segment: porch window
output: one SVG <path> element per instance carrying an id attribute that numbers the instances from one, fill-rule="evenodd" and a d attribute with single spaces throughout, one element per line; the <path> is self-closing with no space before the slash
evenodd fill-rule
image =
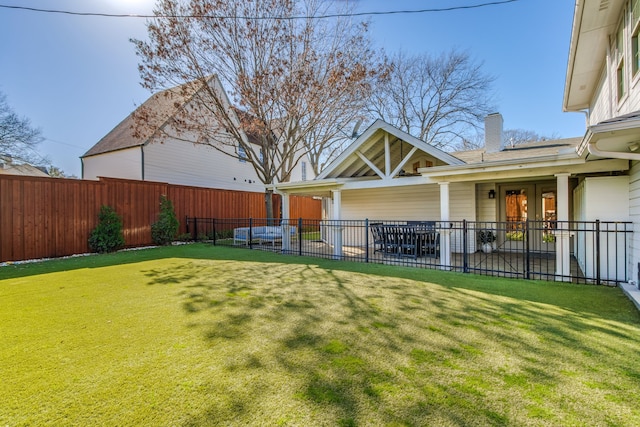
<path id="1" fill-rule="evenodd" d="M 524 240 L 524 226 L 523 222 L 527 220 L 528 208 L 528 203 L 526 189 L 520 190 L 510 190 L 506 192 L 505 204 L 506 210 L 506 240 L 511 240 L 520 241 Z"/>
<path id="2" fill-rule="evenodd" d="M 556 196 L 555 191 L 550 191 L 542 194 L 542 212 L 544 220 L 542 241 L 546 243 L 551 243 L 555 242 L 555 237 L 552 231 L 556 229 L 557 220 L 556 211 Z"/>

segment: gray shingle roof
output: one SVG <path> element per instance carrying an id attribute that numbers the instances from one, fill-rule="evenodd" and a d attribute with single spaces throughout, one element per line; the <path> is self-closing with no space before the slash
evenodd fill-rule
<path id="1" fill-rule="evenodd" d="M 521 159 L 532 160 L 538 158 L 562 154 L 575 150 L 582 140 L 582 137 L 569 138 L 519 144 L 512 147 L 506 147 L 503 151 L 489 153 L 485 152 L 484 148 L 480 149 L 454 152 L 452 155 L 468 164 L 488 162 L 513 161 Z"/>

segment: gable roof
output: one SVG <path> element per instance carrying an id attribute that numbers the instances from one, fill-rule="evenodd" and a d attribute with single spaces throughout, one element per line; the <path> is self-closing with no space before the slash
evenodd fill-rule
<path id="1" fill-rule="evenodd" d="M 386 141 L 392 139 L 394 143 L 399 142 L 395 148 L 390 147 L 390 164 L 394 170 L 400 170 L 403 166 L 403 160 L 408 162 L 411 152 L 420 151 L 448 165 L 462 165 L 463 161 L 379 119 L 371 125 L 344 151 L 319 174 L 316 180 L 339 177 L 359 177 L 379 175 L 381 171 L 385 169 Z M 388 176 L 393 175 L 391 171 L 385 171 Z M 402 151 L 405 145 L 408 152 Z"/>
<path id="2" fill-rule="evenodd" d="M 190 82 L 154 94 L 85 153 L 82 157 L 86 157 L 124 149 L 145 145 L 167 122 L 172 117 L 191 99 L 196 92 L 202 88 L 203 82 Z M 147 121 L 147 126 L 136 126 L 136 115 L 144 116 Z"/>

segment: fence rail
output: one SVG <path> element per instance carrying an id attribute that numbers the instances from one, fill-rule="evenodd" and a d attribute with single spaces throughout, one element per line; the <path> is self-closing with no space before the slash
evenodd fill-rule
<path id="1" fill-rule="evenodd" d="M 632 222 L 580 221 L 516 221 L 494 222 L 454 221 L 445 223 L 437 221 L 356 220 L 340 221 L 307 219 L 287 220 L 272 220 L 256 218 L 224 219 L 186 217 L 187 230 L 195 240 L 206 240 L 218 245 L 274 251 L 288 254 L 365 262 L 394 264 L 523 279 L 556 280 L 598 284 L 615 284 L 628 281 L 628 250 L 632 235 Z"/>
<path id="2" fill-rule="evenodd" d="M 123 218 L 125 244 L 131 247 L 152 244 L 150 225 L 158 219 L 160 195 L 166 195 L 173 203 L 176 214 L 181 223 L 179 233 L 186 233 L 186 224 L 181 220 L 187 216 L 230 218 L 238 217 L 265 216 L 265 194 L 175 185 L 165 183 L 106 178 L 97 181 L 36 177 L 0 175 L 0 262 L 63 256 L 87 252 L 90 232 L 96 226 L 99 209 L 103 205 L 110 205 Z M 310 198 L 291 196 L 290 211 L 296 215 L 321 218 L 321 202 Z M 279 211 L 281 202 L 279 196 L 274 195 L 274 213 Z"/>

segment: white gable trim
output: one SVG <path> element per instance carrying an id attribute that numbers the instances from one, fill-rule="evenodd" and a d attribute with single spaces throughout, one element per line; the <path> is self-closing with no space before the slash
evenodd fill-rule
<path id="1" fill-rule="evenodd" d="M 354 155 L 358 157 L 371 167 L 371 162 L 363 155 L 359 151 L 360 147 L 368 141 L 378 130 L 382 130 L 414 146 L 410 154 L 420 150 L 450 165 L 461 165 L 465 164 L 463 161 L 425 142 L 406 133 L 383 121 L 378 119 L 343 152 L 318 175 L 317 179 L 324 179 L 345 163 Z M 372 167 L 372 170 L 383 179 L 390 179 L 395 175 L 390 171 L 388 166 L 384 174 L 378 168 Z M 411 156 L 406 156 L 396 168 L 395 173 L 399 172 Z M 385 143 L 388 143 L 388 138 L 385 138 Z M 388 154 L 387 146 L 385 150 Z"/>

